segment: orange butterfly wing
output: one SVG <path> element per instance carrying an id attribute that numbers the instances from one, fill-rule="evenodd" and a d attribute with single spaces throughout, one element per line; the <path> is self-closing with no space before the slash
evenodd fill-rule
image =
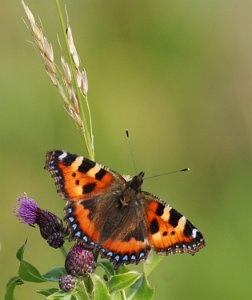
<path id="1" fill-rule="evenodd" d="M 150 250 L 150 248 L 147 237 L 146 227 L 144 221 L 143 217 L 135 218 L 134 216 L 134 212 L 128 212 L 128 220 L 124 221 L 122 219 L 119 230 L 115 230 L 114 234 L 112 234 L 105 240 L 101 244 L 101 249 L 103 256 L 110 259 L 116 267 L 123 263 L 127 264 L 131 263 L 138 264 L 142 260 L 146 259 Z"/>
<path id="2" fill-rule="evenodd" d="M 49 170 L 53 178 L 54 178 L 58 193 L 66 200 L 75 201 L 81 200 L 102 193 L 105 189 L 109 189 L 115 178 L 112 174 L 113 171 L 108 172 L 104 167 L 86 158 L 60 150 L 52 151 L 47 153 L 45 169 Z"/>
<path id="3" fill-rule="evenodd" d="M 159 253 L 167 255 L 174 253 L 188 253 L 193 254 L 198 251 L 205 246 L 205 242 L 203 237 L 201 233 L 193 224 L 177 211 L 172 207 L 161 202 L 158 198 L 151 194 L 145 193 L 147 199 L 148 206 L 147 211 L 148 233 L 148 237 L 151 248 L 155 251 Z"/>

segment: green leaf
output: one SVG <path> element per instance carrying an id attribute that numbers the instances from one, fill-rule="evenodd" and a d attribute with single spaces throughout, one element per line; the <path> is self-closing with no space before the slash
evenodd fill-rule
<path id="1" fill-rule="evenodd" d="M 6 286 L 5 300 L 13 300 L 14 298 L 14 291 L 16 286 L 22 284 L 23 284 L 23 283 L 19 276 L 15 276 L 11 278 L 8 282 Z"/>
<path id="2" fill-rule="evenodd" d="M 96 300 L 110 300 L 111 298 L 111 296 L 107 287 L 104 281 L 98 275 L 94 274 L 93 273 L 92 277 L 94 284 L 94 291 L 93 295 L 94 295 L 93 299 Z"/>
<path id="3" fill-rule="evenodd" d="M 147 300 L 151 300 L 153 297 L 154 290 L 150 287 L 149 283 L 147 280 L 145 275 L 143 274 L 135 283 L 134 285 L 133 285 L 129 288 L 125 290 L 126 294 L 128 300 L 140 300 L 144 299 Z"/>
<path id="4" fill-rule="evenodd" d="M 163 258 L 163 256 L 161 255 L 156 254 L 153 250 L 149 255 L 147 259 L 144 264 L 144 272 L 147 277 L 149 276 L 152 271 L 156 268 Z"/>
<path id="5" fill-rule="evenodd" d="M 121 265 L 117 270 L 116 274 L 121 274 L 129 272 L 129 270 L 125 265 Z"/>
<path id="6" fill-rule="evenodd" d="M 43 295 L 47 297 L 47 296 L 51 296 L 50 295 L 59 291 L 61 291 L 57 288 L 51 288 L 47 289 L 42 289 L 35 291 L 38 293 Z"/>
<path id="7" fill-rule="evenodd" d="M 27 243 L 27 239 L 24 244 L 17 250 L 16 255 L 17 259 L 20 261 L 24 260 L 23 259 L 24 251 Z"/>
<path id="8" fill-rule="evenodd" d="M 43 273 L 43 278 L 44 278 L 49 281 L 55 281 L 57 282 L 62 275 L 66 274 L 65 268 L 63 267 L 55 267 L 53 268 L 44 274 Z"/>
<path id="9" fill-rule="evenodd" d="M 127 298 L 124 297 L 123 299 L 122 294 L 122 289 L 121 291 L 115 292 L 113 293 L 112 298 L 114 300 L 123 300 Z"/>
<path id="10" fill-rule="evenodd" d="M 57 291 L 48 296 L 47 295 L 47 299 L 52 300 L 64 299 L 65 300 L 71 300 L 73 296 L 74 297 L 76 297 L 72 299 L 78 299 L 76 295 L 77 295 L 77 292 L 76 289 L 73 290 L 69 292 L 65 292 L 61 290 L 57 290 Z"/>
<path id="11" fill-rule="evenodd" d="M 40 282 L 45 282 L 46 280 L 35 267 L 31 264 L 23 260 L 20 263 L 19 270 L 18 274 L 22 280 L 30 282 L 35 282 L 39 283 Z"/>
<path id="12" fill-rule="evenodd" d="M 110 275 L 114 275 L 115 273 L 115 271 L 113 265 L 107 260 L 100 260 L 97 262 L 97 266 L 98 266 L 104 269 L 107 274 Z"/>
<path id="13" fill-rule="evenodd" d="M 127 288 L 134 284 L 141 276 L 141 274 L 137 272 L 133 271 L 129 271 L 129 272 L 112 276 L 110 280 L 108 281 L 108 285 L 110 292 L 113 292 Z"/>

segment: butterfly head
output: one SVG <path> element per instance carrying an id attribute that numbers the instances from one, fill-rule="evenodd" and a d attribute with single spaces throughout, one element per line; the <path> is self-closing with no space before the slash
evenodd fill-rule
<path id="1" fill-rule="evenodd" d="M 144 172 L 140 172 L 140 173 L 132 178 L 128 183 L 128 187 L 129 187 L 134 190 L 134 191 L 139 192 L 141 191 L 141 187 L 143 183 Z"/>

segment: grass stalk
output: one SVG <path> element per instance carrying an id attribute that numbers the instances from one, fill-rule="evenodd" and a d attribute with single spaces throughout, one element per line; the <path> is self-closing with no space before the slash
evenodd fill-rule
<path id="1" fill-rule="evenodd" d="M 58 14 L 60 21 L 61 27 L 65 42 L 68 56 L 70 64 L 71 74 L 72 72 L 73 82 L 77 98 L 80 109 L 80 114 L 82 122 L 81 131 L 82 135 L 84 139 L 84 143 L 88 153 L 90 159 L 94 160 L 95 158 L 94 152 L 93 133 L 91 115 L 91 113 L 87 97 L 87 95 L 82 95 L 80 91 L 78 86 L 77 81 L 73 59 L 71 54 L 67 37 L 67 31 L 66 33 L 67 28 L 64 20 L 59 0 L 55 0 L 56 5 Z M 89 128 L 86 118 L 84 106 L 84 101 L 82 101 L 82 98 L 84 98 L 88 113 L 89 124 Z"/>

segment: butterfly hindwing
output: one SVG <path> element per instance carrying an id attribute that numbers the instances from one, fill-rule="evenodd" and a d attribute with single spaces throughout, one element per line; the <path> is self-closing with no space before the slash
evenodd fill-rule
<path id="1" fill-rule="evenodd" d="M 188 220 L 182 215 L 172 207 L 161 202 L 158 198 L 151 194 L 145 192 L 147 200 L 148 206 L 147 213 L 148 227 L 148 238 L 152 249 L 159 253 L 167 255 L 174 253 L 182 253 L 186 252 L 192 254 L 192 255 L 200 249 L 204 247 L 205 243 L 202 235 L 198 229 Z"/>
<path id="2" fill-rule="evenodd" d="M 95 210 L 98 198 L 94 197 L 92 198 L 76 202 L 69 202 L 65 209 L 65 219 L 68 225 L 68 227 L 71 233 L 70 236 L 72 239 L 76 239 L 82 242 L 87 245 L 92 246 L 96 246 L 100 239 L 100 232 L 93 220 L 91 216 L 93 210 Z"/>
<path id="3" fill-rule="evenodd" d="M 134 263 L 136 264 L 147 257 L 149 252 L 150 248 L 147 237 L 146 227 L 144 219 L 140 216 L 136 219 L 135 213 L 133 209 L 129 209 L 126 218 L 122 219 L 122 221 L 119 227 L 115 228 L 111 234 L 106 236 L 108 238 L 101 242 L 101 248 L 103 255 L 108 258 L 113 262 L 115 266 L 125 263 L 125 264 Z M 104 227 L 104 231 L 107 229 Z"/>
<path id="4" fill-rule="evenodd" d="M 150 248 L 146 242 L 144 241 L 139 240 L 134 237 L 130 237 L 132 238 L 128 240 L 115 240 L 109 239 L 102 243 L 102 247 L 100 249 L 102 253 L 102 256 L 107 258 L 117 267 L 122 264 L 128 264 L 132 263 L 137 264 L 142 260 L 146 259 L 148 255 Z"/>

